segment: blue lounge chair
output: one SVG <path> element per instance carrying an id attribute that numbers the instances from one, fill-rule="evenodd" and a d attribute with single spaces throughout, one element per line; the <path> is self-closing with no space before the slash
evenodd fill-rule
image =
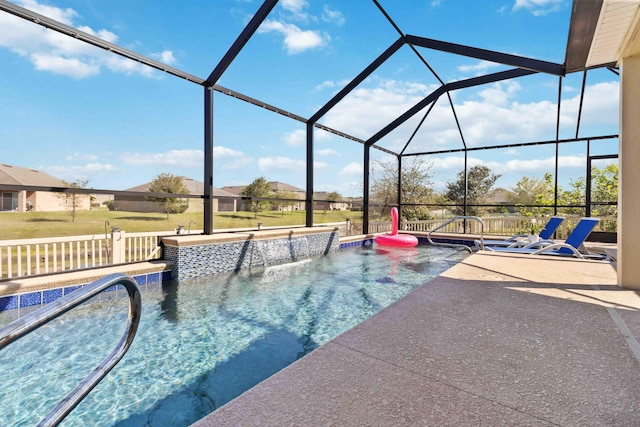
<path id="1" fill-rule="evenodd" d="M 486 247 L 485 249 L 491 251 L 512 253 L 535 254 L 569 256 L 573 256 L 579 258 L 587 258 L 606 259 L 604 255 L 590 253 L 584 249 L 580 249 L 588 236 L 601 219 L 597 218 L 582 218 L 567 238 L 564 243 L 557 243 L 551 240 L 543 240 L 535 242 L 523 247 Z"/>
<path id="2" fill-rule="evenodd" d="M 527 234 L 518 234 L 504 240 L 476 240 L 475 243 L 476 247 L 488 246 L 509 247 L 523 247 L 533 242 L 526 240 L 529 235 Z M 557 229 L 564 219 L 564 217 L 555 216 L 550 218 L 544 228 L 540 232 L 537 237 L 537 240 L 550 240 Z"/>

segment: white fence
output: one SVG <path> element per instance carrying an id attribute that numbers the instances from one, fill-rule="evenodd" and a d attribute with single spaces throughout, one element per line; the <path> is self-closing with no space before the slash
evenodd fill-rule
<path id="1" fill-rule="evenodd" d="M 92 235 L 50 238 L 42 238 L 0 241 L 0 279 L 21 277 L 59 272 L 146 260 L 157 259 L 161 257 L 159 242 L 160 236 L 174 235 L 176 231 L 164 232 L 140 233 L 127 233 L 123 231 L 116 231 L 106 235 Z"/>
<path id="2" fill-rule="evenodd" d="M 521 233 L 534 234 L 538 234 L 550 218 L 546 217 L 486 217 L 482 218 L 484 225 L 484 234 L 510 236 Z M 439 232 L 454 233 L 462 234 L 466 233 L 473 234 L 480 234 L 481 225 L 476 221 L 464 221 L 460 220 L 449 224 L 444 228 L 437 231 Z M 402 221 L 401 229 L 408 231 L 429 232 L 451 218 L 423 221 Z M 566 217 L 559 227 L 556 234 L 558 238 L 565 238 L 580 220 L 580 217 Z M 594 231 L 606 231 L 615 230 L 617 218 L 613 217 L 601 217 L 598 225 Z"/>
<path id="3" fill-rule="evenodd" d="M 163 232 L 127 233 L 123 231 L 114 231 L 110 234 L 0 241 L 0 279 L 15 278 L 132 262 L 161 258 L 159 242 L 162 236 L 176 235 L 176 230 Z M 511 235 L 531 232 L 532 219 L 525 217 L 483 217 L 485 235 Z M 449 218 L 423 221 L 402 221 L 400 228 L 407 231 L 428 232 L 444 223 Z M 475 221 L 455 221 L 439 232 L 480 234 L 480 224 Z M 347 222 L 316 224 L 338 227 L 342 236 L 362 234 L 362 223 Z M 557 233 L 557 238 L 565 238 L 581 218 L 568 218 L 563 221 Z M 369 223 L 369 233 L 387 232 L 391 230 L 391 221 Z M 595 231 L 604 231 L 615 230 L 616 217 L 602 218 Z M 535 218 L 538 233 L 546 223 L 548 218 Z"/>

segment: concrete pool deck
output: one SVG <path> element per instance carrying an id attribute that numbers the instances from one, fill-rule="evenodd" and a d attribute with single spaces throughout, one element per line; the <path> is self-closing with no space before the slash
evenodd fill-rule
<path id="1" fill-rule="evenodd" d="M 640 348 L 635 337 L 640 338 L 640 297 L 638 292 L 617 288 L 615 263 L 537 256 L 500 254 L 480 251 L 418 289 L 406 297 L 264 381 L 195 424 L 199 427 L 251 425 L 493 425 L 553 425 L 570 426 L 607 425 L 640 425 Z"/>

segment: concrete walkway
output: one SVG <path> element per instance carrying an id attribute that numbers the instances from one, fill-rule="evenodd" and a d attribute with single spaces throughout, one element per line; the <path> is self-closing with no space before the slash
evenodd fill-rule
<path id="1" fill-rule="evenodd" d="M 328 425 L 343 426 L 487 425 L 640 426 L 640 347 L 634 337 L 640 338 L 640 295 L 616 287 L 615 265 L 605 262 L 479 252 L 376 315 L 286 368 L 198 422 L 197 426 L 299 425 L 304 426 Z"/>

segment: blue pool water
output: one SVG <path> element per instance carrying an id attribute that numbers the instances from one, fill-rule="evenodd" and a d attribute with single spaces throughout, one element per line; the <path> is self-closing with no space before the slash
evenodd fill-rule
<path id="1" fill-rule="evenodd" d="M 342 250 L 320 258 L 264 269 L 156 285 L 143 290 L 143 312 L 140 327 L 131 349 L 114 369 L 63 422 L 62 426 L 188 426 L 259 382 L 404 296 L 413 289 L 462 260 L 467 254 L 454 249 L 426 246 L 409 249 L 385 249 L 366 246 Z M 35 424 L 112 350 L 122 334 L 126 318 L 127 300 L 111 295 L 66 314 L 57 320 L 0 351 L 0 370 L 3 376 L 0 391 L 0 426 L 30 426 Z M 9 322 L 0 312 L 0 327 Z"/>

